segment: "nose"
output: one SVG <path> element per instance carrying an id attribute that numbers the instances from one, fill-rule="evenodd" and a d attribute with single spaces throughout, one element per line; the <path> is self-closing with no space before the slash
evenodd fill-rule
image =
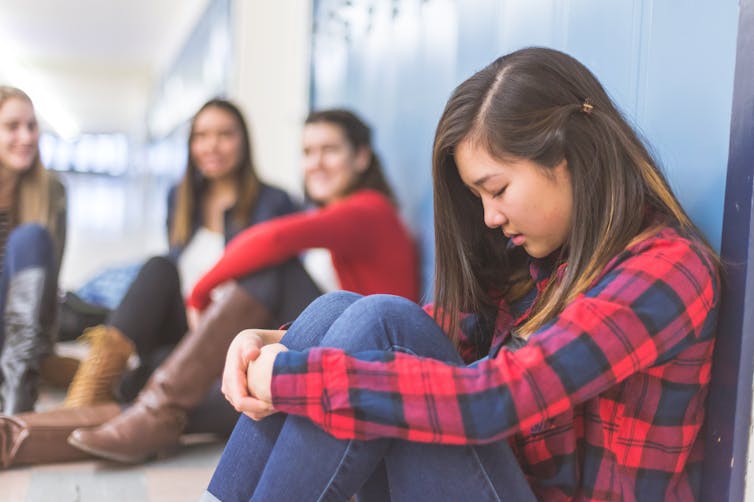
<path id="1" fill-rule="evenodd" d="M 24 143 L 29 144 L 33 143 L 36 139 L 36 135 L 34 129 L 30 127 L 19 127 L 20 136 L 20 140 Z"/>
<path id="2" fill-rule="evenodd" d="M 304 168 L 305 172 L 313 171 L 321 166 L 322 162 L 322 154 L 319 152 L 310 152 L 305 155 L 304 162 Z"/>
<path id="3" fill-rule="evenodd" d="M 500 227 L 504 224 L 506 220 L 504 214 L 490 201 L 483 198 L 482 201 L 484 222 L 486 226 L 492 229 Z"/>

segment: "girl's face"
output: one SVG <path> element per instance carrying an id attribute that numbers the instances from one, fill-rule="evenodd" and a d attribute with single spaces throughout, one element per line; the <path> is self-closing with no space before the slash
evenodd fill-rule
<path id="1" fill-rule="evenodd" d="M 455 159 L 460 177 L 472 193 L 481 199 L 484 215 L 484 223 L 491 228 L 499 228 L 514 245 L 523 246 L 527 254 L 535 258 L 546 257 L 563 245 L 569 233 L 573 209 L 573 200 L 570 174 L 565 159 L 551 170 L 529 160 L 518 158 L 502 161 L 492 157 L 486 150 L 465 139 L 456 150 Z"/>
<path id="2" fill-rule="evenodd" d="M 241 162 L 243 142 L 242 132 L 236 119 L 231 113 L 216 107 L 209 107 L 202 111 L 195 119 L 190 144 L 190 153 L 198 169 L 204 177 L 211 180 L 224 178 L 235 172 Z"/>
<path id="3" fill-rule="evenodd" d="M 368 168 L 371 154 L 368 148 L 362 148 L 355 150 L 348 141 L 340 126 L 325 122 L 318 122 L 305 125 L 303 132 L 303 156 L 304 182 L 308 196 L 316 203 L 325 205 L 342 198 L 358 176 Z"/>
<path id="4" fill-rule="evenodd" d="M 29 170 L 33 165 L 38 154 L 39 129 L 32 104 L 25 99 L 12 97 L 6 100 L 0 107 L 0 166 L 19 173 Z"/>

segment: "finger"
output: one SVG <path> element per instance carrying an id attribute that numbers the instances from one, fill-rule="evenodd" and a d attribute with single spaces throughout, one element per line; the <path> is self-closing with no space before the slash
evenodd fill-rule
<path id="1" fill-rule="evenodd" d="M 247 397 L 238 400 L 234 405 L 237 411 L 242 412 L 250 416 L 267 413 L 273 408 L 271 404 L 252 397 Z"/>

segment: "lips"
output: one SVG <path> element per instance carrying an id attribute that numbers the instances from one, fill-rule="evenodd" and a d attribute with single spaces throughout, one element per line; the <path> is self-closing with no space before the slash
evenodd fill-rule
<path id="1" fill-rule="evenodd" d="M 525 241 L 525 237 L 521 234 L 515 234 L 510 237 L 510 242 L 517 246 L 521 246 L 524 242 Z"/>
<path id="2" fill-rule="evenodd" d="M 508 243 L 508 247 L 517 246 L 521 246 L 525 242 L 525 238 L 523 234 L 511 233 L 504 231 L 504 235 L 509 239 Z"/>

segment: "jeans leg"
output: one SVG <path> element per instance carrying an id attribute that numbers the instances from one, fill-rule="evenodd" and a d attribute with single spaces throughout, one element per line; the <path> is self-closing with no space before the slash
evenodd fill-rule
<path id="1" fill-rule="evenodd" d="M 457 500 L 535 502 L 536 498 L 506 440 L 479 446 L 458 446 L 416 443 L 395 440 L 385 459 L 390 489 L 390 500 L 402 501 L 425 500 Z"/>
<path id="2" fill-rule="evenodd" d="M 253 500 L 344 500 L 363 486 L 380 464 L 393 441 L 387 439 L 366 442 L 337 440 L 303 418 L 282 416 L 284 423 L 269 456 L 256 461 L 266 463 L 255 489 L 253 479 L 248 474 L 228 479 L 223 472 L 223 464 L 219 465 L 209 491 L 222 500 L 246 500 L 253 491 Z M 319 345 L 341 348 L 350 352 L 369 350 L 400 350 L 459 363 L 460 359 L 453 346 L 433 320 L 417 305 L 402 298 L 385 295 L 361 297 L 337 316 L 331 315 L 324 316 L 331 325 Z M 326 295 L 312 305 L 291 327 L 286 337 L 297 337 L 311 331 L 308 320 L 323 321 L 317 315 L 318 306 L 328 306 L 331 299 L 343 298 L 346 292 L 332 295 Z M 218 484 L 229 485 L 240 482 L 252 485 L 239 498 L 233 498 L 214 490 Z M 233 434 L 251 441 L 258 440 L 247 431 L 255 422 L 242 418 Z M 231 437 L 225 453 L 233 446 L 236 455 L 245 451 L 250 455 L 261 454 L 252 443 L 242 446 L 235 444 L 237 437 Z M 370 491 L 379 490 L 378 483 L 369 483 Z M 386 496 L 387 488 L 383 486 L 382 493 L 371 495 Z M 290 472 L 296 472 L 295 479 L 291 479 Z M 281 483 L 282 478 L 290 481 Z"/>
<path id="3" fill-rule="evenodd" d="M 251 496 L 286 418 L 284 414 L 276 414 L 259 421 L 253 421 L 242 413 L 230 437 L 208 488 L 210 492 L 223 501 L 248 501 Z M 346 292 L 338 292 L 320 297 L 307 307 L 290 327 L 281 341 L 292 350 L 302 350 L 318 345 L 334 321 L 346 308 L 359 299 L 359 295 Z"/>

